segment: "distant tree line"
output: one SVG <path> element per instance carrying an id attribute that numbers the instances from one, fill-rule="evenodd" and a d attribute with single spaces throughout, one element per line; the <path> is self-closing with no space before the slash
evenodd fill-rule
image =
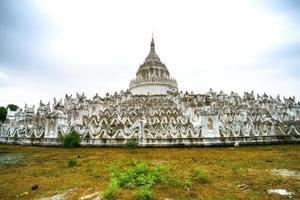
<path id="1" fill-rule="evenodd" d="M 12 104 L 8 104 L 6 107 L 2 106 L 0 106 L 0 121 L 3 122 L 5 121 L 7 116 L 7 112 L 8 108 L 12 111 L 16 111 L 19 107 L 16 105 Z"/>

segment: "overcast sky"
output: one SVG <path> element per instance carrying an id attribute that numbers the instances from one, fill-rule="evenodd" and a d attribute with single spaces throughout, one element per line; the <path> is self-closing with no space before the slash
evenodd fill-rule
<path id="1" fill-rule="evenodd" d="M 52 101 L 53 97 L 62 98 L 66 93 L 74 95 L 78 92 L 83 92 L 90 98 L 97 93 L 101 95 L 127 89 L 138 68 L 149 52 L 151 36 L 153 31 L 156 45 L 156 51 L 169 70 L 172 76 L 177 79 L 179 90 L 206 93 L 211 87 L 218 92 L 222 90 L 227 93 L 234 91 L 242 95 L 245 90 L 261 94 L 265 92 L 274 96 L 295 96 L 298 101 L 300 97 L 300 1 L 296 0 L 236 0 L 178 1 L 172 0 L 168 1 L 154 0 L 149 1 L 137 0 L 104 1 L 96 0 L 0 0 L 0 105 L 14 103 L 20 106 L 37 104 L 41 98 L 44 102 Z"/>

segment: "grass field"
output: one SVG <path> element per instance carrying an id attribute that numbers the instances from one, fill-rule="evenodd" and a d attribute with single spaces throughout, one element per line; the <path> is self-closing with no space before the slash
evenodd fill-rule
<path id="1" fill-rule="evenodd" d="M 133 163 L 141 163 L 145 165 L 148 171 L 158 166 L 164 166 L 168 168 L 165 174 L 159 174 L 166 180 L 153 182 L 148 190 L 152 191 L 155 199 L 170 199 L 175 200 L 196 199 L 287 199 L 287 197 L 276 194 L 270 194 L 265 190 L 282 188 L 294 193 L 293 199 L 300 199 L 300 180 L 294 177 L 285 177 L 271 174 L 272 169 L 286 169 L 300 172 L 300 145 L 256 146 L 233 148 L 143 148 L 134 149 L 116 148 L 81 148 L 69 149 L 54 147 L 40 147 L 13 145 L 0 145 L 0 155 L 6 153 L 21 153 L 25 156 L 16 163 L 0 164 L 0 199 L 37 199 L 61 193 L 73 189 L 65 195 L 66 199 L 78 199 L 83 196 L 97 192 L 103 192 L 112 180 L 112 168 L 121 172 L 126 170 L 130 172 Z M 127 187 L 125 182 L 114 195 L 114 199 L 134 199 L 138 190 L 137 186 Z M 32 190 L 34 184 L 38 184 L 38 189 Z M 194 169 L 200 169 L 199 173 Z"/>

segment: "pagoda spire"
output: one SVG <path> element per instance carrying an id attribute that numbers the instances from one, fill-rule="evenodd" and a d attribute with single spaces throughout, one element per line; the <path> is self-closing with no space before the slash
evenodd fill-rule
<path id="1" fill-rule="evenodd" d="M 155 44 L 153 34 L 152 32 L 152 37 L 150 47 L 150 51 L 147 57 L 146 58 L 144 63 L 149 63 L 147 62 L 153 63 L 162 64 L 157 54 L 156 53 L 155 48 Z"/>
<path id="2" fill-rule="evenodd" d="M 153 32 L 152 33 L 151 46 L 151 51 L 155 51 L 155 45 L 154 41 Z"/>

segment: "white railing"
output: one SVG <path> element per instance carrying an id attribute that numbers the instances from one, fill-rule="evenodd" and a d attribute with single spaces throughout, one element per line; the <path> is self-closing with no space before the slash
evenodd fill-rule
<path id="1" fill-rule="evenodd" d="M 160 78 L 148 78 L 144 79 L 140 79 L 142 80 L 134 79 L 130 82 L 130 86 L 129 86 L 130 88 L 134 87 L 138 85 L 145 84 L 150 84 L 157 83 L 161 84 L 170 85 L 174 87 L 177 87 L 177 82 L 176 80 L 171 78 L 172 79 Z"/>

